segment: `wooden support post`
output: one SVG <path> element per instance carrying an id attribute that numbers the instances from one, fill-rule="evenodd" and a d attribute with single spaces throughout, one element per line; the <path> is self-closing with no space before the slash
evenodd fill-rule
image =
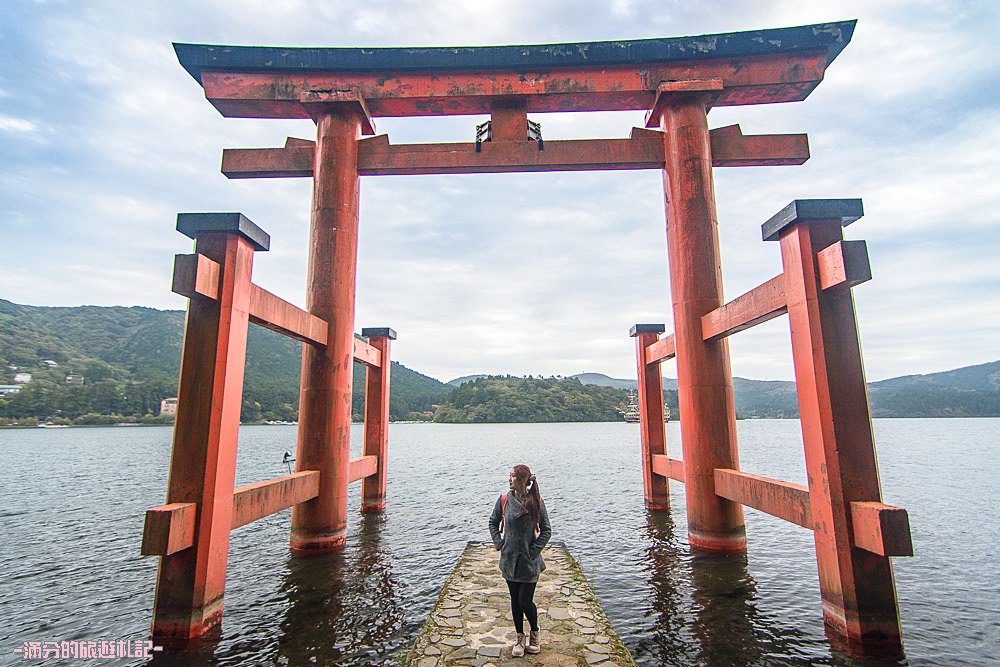
<path id="1" fill-rule="evenodd" d="M 665 166 L 663 174 L 666 199 L 667 234 L 673 313 L 683 457 L 685 468 L 689 544 L 696 548 L 719 553 L 741 553 L 747 549 L 742 506 L 715 494 L 714 469 L 739 469 L 733 392 L 728 347 L 726 340 L 708 341 L 703 340 L 701 317 L 724 304 L 712 168 L 711 144 L 706 115 L 707 95 L 718 95 L 718 83 L 710 80 L 704 95 L 693 89 L 697 86 L 678 87 L 678 92 L 661 91 L 657 98 L 658 122 L 664 134 Z"/>
<path id="2" fill-rule="evenodd" d="M 523 104 L 509 102 L 505 105 L 501 104 L 491 110 L 492 138 L 493 142 L 504 141 L 514 141 L 527 142 L 527 118 Z"/>
<path id="3" fill-rule="evenodd" d="M 297 469 L 321 471 L 319 497 L 293 507 L 290 546 L 296 552 L 324 552 L 342 548 L 345 542 L 349 475 L 356 273 L 359 212 L 359 177 L 357 169 L 358 141 L 364 127 L 372 127 L 361 100 L 304 95 L 304 104 L 317 122 L 306 303 L 307 311 L 328 323 L 327 346 L 305 345 L 303 352 L 297 449 Z"/>
<path id="4" fill-rule="evenodd" d="M 370 345 L 379 351 L 380 362 L 378 366 L 366 366 L 366 375 L 364 449 L 364 455 L 377 457 L 377 474 L 364 478 L 362 484 L 362 512 L 384 512 L 386 501 L 389 407 L 391 366 L 390 359 L 390 341 L 396 339 L 396 332 L 389 328 L 364 328 L 361 335 L 368 337 Z"/>
<path id="5" fill-rule="evenodd" d="M 631 328 L 630 335 L 636 339 L 636 350 L 641 443 L 641 453 L 644 497 L 647 510 L 654 511 L 669 510 L 669 500 L 668 477 L 655 473 L 653 464 L 654 456 L 666 456 L 666 443 L 662 381 L 662 375 L 659 363 L 647 363 L 646 354 L 647 348 L 657 342 L 660 333 L 666 331 L 663 324 L 636 324 Z"/>
<path id="6" fill-rule="evenodd" d="M 902 656 L 901 633 L 891 560 L 854 544 L 852 507 L 857 501 L 880 503 L 881 495 L 873 433 L 857 329 L 853 297 L 849 289 L 823 289 L 819 253 L 843 240 L 841 227 L 863 216 L 860 199 L 848 200 L 796 200 L 764 225 L 764 240 L 780 239 L 791 332 L 793 357 L 806 462 L 823 610 L 828 636 L 856 655 L 871 655 L 894 658 Z"/>
<path id="7" fill-rule="evenodd" d="M 269 236 L 239 213 L 179 214 L 177 229 L 196 240 L 195 251 L 218 263 L 220 270 L 217 299 L 195 296 L 189 302 L 183 348 L 177 410 L 167 496 L 167 504 L 192 503 L 197 507 L 193 545 L 160 558 L 151 631 L 153 638 L 195 638 L 221 623 L 230 530 L 233 510 L 233 496 L 250 300 L 253 250 L 267 250 Z"/>

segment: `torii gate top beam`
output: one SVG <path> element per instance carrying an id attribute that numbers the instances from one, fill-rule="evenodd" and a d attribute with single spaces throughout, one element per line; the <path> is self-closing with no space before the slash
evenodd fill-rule
<path id="1" fill-rule="evenodd" d="M 173 44 L 181 65 L 203 86 L 207 98 L 224 116 L 256 118 L 309 118 L 301 96 L 312 91 L 354 91 L 364 99 L 372 117 L 486 114 L 500 107 L 513 105 L 526 112 L 645 110 L 652 108 L 660 82 L 700 79 L 720 79 L 724 87 L 711 102 L 714 107 L 804 100 L 822 79 L 826 68 L 852 39 L 855 20 L 798 27 L 676 38 L 521 46 L 407 48 L 284 48 Z"/>

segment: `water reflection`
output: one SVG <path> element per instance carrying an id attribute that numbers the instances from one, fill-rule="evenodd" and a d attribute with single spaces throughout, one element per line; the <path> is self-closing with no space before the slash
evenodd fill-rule
<path id="1" fill-rule="evenodd" d="M 642 652 L 652 653 L 658 665 L 703 665 L 716 666 L 735 665 L 816 664 L 816 652 L 801 652 L 810 642 L 794 625 L 758 609 L 757 582 L 749 573 L 746 555 L 723 556 L 691 553 L 684 540 L 676 539 L 672 517 L 667 513 L 648 513 L 646 535 L 649 545 L 646 551 L 648 583 L 653 595 L 651 613 L 654 617 L 648 645 L 641 647 Z"/>
<path id="2" fill-rule="evenodd" d="M 685 573 L 685 553 L 673 538 L 674 528 L 673 519 L 669 512 L 646 512 L 646 527 L 647 547 L 645 552 L 649 587 L 653 594 L 651 607 L 645 614 L 653 617 L 648 639 L 643 640 L 638 648 L 639 653 L 652 653 L 658 665 L 690 664 L 691 655 L 686 651 L 689 645 L 687 625 L 683 611 L 687 606 L 685 598 L 689 587 Z"/>
<path id="3" fill-rule="evenodd" d="M 394 653 L 401 650 L 399 639 L 404 623 L 404 611 L 399 599 L 400 587 L 393 574 L 393 557 L 383 543 L 385 515 L 363 515 L 358 522 L 358 532 L 348 536 L 348 543 L 343 551 L 319 556 L 288 556 L 287 571 L 278 592 L 262 595 L 242 623 L 232 618 L 224 619 L 222 628 L 194 640 L 169 643 L 165 652 L 154 654 L 147 667 L 204 667 L 234 664 L 327 665 L 379 665 L 393 662 Z M 282 620 L 274 628 L 274 621 L 283 614 Z"/>
<path id="4" fill-rule="evenodd" d="M 215 653 L 221 641 L 222 631 L 221 627 L 217 627 L 196 638 L 187 640 L 161 638 L 156 640 L 156 646 L 162 646 L 165 650 L 152 653 L 152 657 L 144 663 L 148 667 L 212 667 L 221 664 Z"/>
<path id="5" fill-rule="evenodd" d="M 222 635 L 152 659 L 153 666 L 301 664 L 312 650 L 334 645 L 347 664 L 383 663 L 415 639 L 461 549 L 457 543 L 482 535 L 482 490 L 493 486 L 479 474 L 512 459 L 538 461 L 531 467 L 554 472 L 547 496 L 551 514 L 560 513 L 560 533 L 584 566 L 610 617 L 640 666 L 744 663 L 744 659 L 766 665 L 859 665 L 837 652 L 824 635 L 812 539 L 795 525 L 751 514 L 749 577 L 741 583 L 741 564 L 720 583 L 722 602 L 703 600 L 705 568 L 688 554 L 681 493 L 672 526 L 668 516 L 644 517 L 638 478 L 638 435 L 625 424 L 392 425 L 391 508 L 379 543 L 366 516 L 350 514 L 347 551 L 327 561 L 288 557 L 289 517 L 281 512 L 233 532 Z M 145 509 L 161 502 L 170 456 L 170 429 L 0 429 L 0 445 L 8 455 L 0 480 L 9 507 L 3 523 L 0 617 L 8 656 L 21 640 L 145 639 L 149 629 L 156 564 L 136 554 Z M 998 660 L 987 648 L 1000 643 L 1000 591 L 996 560 L 975 559 L 984 544 L 1000 544 L 1000 523 L 978 522 L 965 509 L 997 505 L 1000 458 L 995 455 L 998 419 L 876 420 L 884 486 L 911 514 L 917 558 L 894 562 L 908 655 L 912 665 L 976 665 Z M 801 463 L 787 468 L 768 443 L 801 453 L 801 435 L 795 422 L 748 420 L 739 424 L 744 468 L 783 479 L 796 480 Z M 295 446 L 295 427 L 243 427 L 240 435 L 241 483 L 274 477 L 275 453 Z M 383 636 L 398 627 L 381 652 L 371 649 L 377 639 L 355 627 L 369 619 Z M 367 612 L 351 605 L 366 598 L 385 610 Z M 442 470 L 453 471 L 456 484 L 437 484 Z M 316 664 L 335 662 L 332 650 L 316 656 Z M 580 510 L 593 497 L 602 515 Z M 109 476 L 108 460 L 129 474 Z M 722 641 L 730 646 L 716 651 L 705 643 Z M 318 627 L 337 638 L 315 639 Z M 310 605 L 326 618 L 308 619 Z M 352 631 L 331 628 L 340 618 Z M 716 619 L 726 630 L 712 633 Z M 63 536 L 73 534 L 70 550 Z"/>
<path id="6" fill-rule="evenodd" d="M 359 532 L 344 551 L 317 557 L 291 557 L 289 571 L 281 591 L 289 605 L 283 621 L 277 650 L 280 664 L 295 665 L 303 664 L 376 665 L 391 662 L 394 636 L 398 634 L 404 623 L 404 613 L 399 600 L 398 583 L 394 580 L 391 555 L 381 542 L 385 515 L 365 515 L 360 522 Z"/>
<path id="7" fill-rule="evenodd" d="M 764 646 L 756 629 L 762 620 L 757 614 L 756 582 L 748 573 L 746 555 L 699 555 L 691 557 L 692 604 L 693 612 L 692 632 L 698 640 L 702 665 L 748 665 L 765 664 L 765 658 L 771 651 Z"/>

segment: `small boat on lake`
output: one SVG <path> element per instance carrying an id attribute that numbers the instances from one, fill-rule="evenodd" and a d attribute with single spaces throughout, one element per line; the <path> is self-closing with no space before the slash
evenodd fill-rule
<path id="1" fill-rule="evenodd" d="M 635 391 L 629 391 L 629 400 L 627 405 L 623 402 L 618 405 L 618 412 L 623 415 L 624 421 L 628 423 L 637 423 L 641 420 L 637 400 L 637 395 Z M 670 408 L 664 403 L 664 422 L 669 421 L 670 417 Z"/>
<path id="2" fill-rule="evenodd" d="M 621 403 L 618 408 L 618 412 L 623 415 L 624 421 L 628 423 L 639 423 L 640 417 L 639 408 L 637 402 L 637 397 L 636 392 L 630 390 L 628 404 Z"/>

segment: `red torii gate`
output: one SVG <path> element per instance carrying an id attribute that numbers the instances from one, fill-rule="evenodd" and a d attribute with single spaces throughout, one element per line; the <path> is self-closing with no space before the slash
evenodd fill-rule
<path id="1" fill-rule="evenodd" d="M 853 651 L 903 653 L 889 555 L 905 553 L 909 535 L 904 511 L 881 505 L 856 335 L 837 349 L 837 361 L 827 354 L 844 325 L 854 326 L 853 300 L 843 288 L 857 282 L 857 247 L 839 243 L 839 225 L 853 216 L 853 204 L 793 203 L 791 218 L 772 225 L 771 236 L 780 235 L 786 273 L 730 304 L 723 303 L 712 166 L 799 165 L 809 157 L 806 135 L 743 136 L 738 126 L 708 130 L 707 111 L 715 106 L 801 101 L 820 83 L 827 67 L 850 41 L 854 21 L 782 29 L 666 39 L 526 46 L 442 48 L 275 48 L 174 44 L 179 60 L 224 117 L 314 119 L 316 142 L 290 138 L 282 149 L 225 149 L 221 171 L 231 178 L 313 176 L 307 313 L 268 294 L 269 308 L 251 306 L 250 258 L 262 232 L 243 217 L 223 219 L 200 213 L 177 227 L 197 239 L 196 255 L 178 261 L 174 289 L 191 297 L 168 503 L 148 514 L 143 553 L 162 555 L 152 633 L 156 637 L 195 637 L 221 621 L 228 530 L 284 507 L 293 506 L 291 545 L 296 552 L 322 552 L 343 546 L 348 481 L 374 478 L 370 510 L 384 508 L 389 329 L 373 332 L 372 352 L 359 351 L 353 333 L 360 175 L 663 169 L 675 335 L 658 340 L 662 325 L 635 326 L 640 374 L 644 484 L 648 509 L 667 508 L 667 477 L 687 481 L 689 541 L 696 548 L 725 553 L 743 553 L 746 543 L 741 504 L 749 504 L 814 529 L 826 627 Z M 739 472 L 727 335 L 787 310 L 791 317 L 811 491 Z M 235 511 L 230 468 L 236 452 L 232 396 L 239 396 L 246 317 L 305 340 L 296 475 L 236 491 L 245 501 Z M 646 125 L 625 139 L 545 141 L 528 112 L 648 110 Z M 395 145 L 375 133 L 374 117 L 490 114 L 475 143 Z M 348 460 L 353 359 L 368 361 L 372 441 L 362 461 Z M 666 458 L 658 361 L 677 355 L 684 461 Z M 195 364 L 214 366 L 217 410 L 207 411 L 184 380 Z M 216 353 L 188 354 L 193 339 Z M 197 480 L 185 486 L 174 477 L 193 469 Z M 828 415 L 846 400 L 849 419 Z M 197 315 L 208 297 L 213 302 L 202 325 Z M 838 298 L 828 304 L 818 290 L 832 290 Z M 301 327 L 323 330 L 323 336 L 304 336 Z M 834 365 L 845 358 L 858 364 L 847 369 Z M 798 225 L 818 209 L 817 223 Z M 843 437 L 854 443 L 836 456 Z M 866 423 L 868 437 L 851 435 Z M 859 485 L 851 475 L 858 469 L 866 481 Z M 184 453 L 197 464 L 184 468 Z M 198 430 L 182 426 L 198 419 Z"/>

